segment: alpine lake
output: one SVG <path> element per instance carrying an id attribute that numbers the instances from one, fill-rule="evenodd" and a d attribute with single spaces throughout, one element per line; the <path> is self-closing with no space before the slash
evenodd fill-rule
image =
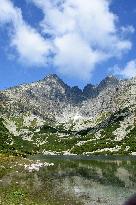
<path id="1" fill-rule="evenodd" d="M 87 156 L 52 156 L 36 155 L 26 158 L 17 157 L 2 155 L 0 155 L 0 204 L 3 205 L 121 205 L 131 196 L 136 193 L 136 157 L 121 157 Z M 32 164 L 38 163 L 51 165 L 49 166 L 40 166 L 35 169 L 28 169 L 32 167 L 28 165 L 34 163 Z"/>

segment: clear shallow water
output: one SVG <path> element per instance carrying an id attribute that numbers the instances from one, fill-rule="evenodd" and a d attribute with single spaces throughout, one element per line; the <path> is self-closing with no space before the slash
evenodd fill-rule
<path id="1" fill-rule="evenodd" d="M 38 155 L 31 158 L 31 159 L 36 160 L 40 160 L 44 162 L 54 163 L 54 166 L 48 167 L 40 168 L 39 172 L 33 171 L 35 172 L 29 173 L 27 172 L 17 166 L 12 171 L 5 165 L 7 172 L 1 176 L 1 181 L 2 189 L 1 193 L 4 192 L 9 193 L 10 192 L 14 195 L 20 191 L 21 192 L 16 202 L 13 196 L 14 205 L 15 204 L 32 204 L 57 205 L 55 204 L 64 205 L 76 205 L 74 204 L 97 205 L 101 204 L 104 205 L 122 205 L 126 199 L 127 199 L 136 192 L 136 162 L 135 158 L 112 158 L 94 157 L 93 159 L 88 157 L 57 157 L 53 156 L 47 157 Z M 2 193 L 1 202 L 3 199 L 3 205 L 5 205 L 4 199 L 6 196 Z M 21 193 L 24 196 L 20 197 Z M 26 193 L 23 193 L 25 189 Z M 30 198 L 32 201 L 31 203 Z"/>

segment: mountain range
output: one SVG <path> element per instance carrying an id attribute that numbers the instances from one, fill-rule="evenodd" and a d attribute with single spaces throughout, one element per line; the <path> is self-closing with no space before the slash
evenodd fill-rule
<path id="1" fill-rule="evenodd" d="M 11 152 L 15 154 L 30 154 L 34 153 L 55 154 L 115 154 L 136 155 L 136 89 L 136 77 L 128 80 L 120 80 L 113 76 L 108 76 L 96 86 L 89 84 L 85 86 L 83 90 L 79 89 L 77 86 L 71 87 L 64 83 L 56 74 L 46 76 L 43 80 L 14 87 L 0 92 L 0 133 L 1 137 L 0 148 L 1 152 Z"/>

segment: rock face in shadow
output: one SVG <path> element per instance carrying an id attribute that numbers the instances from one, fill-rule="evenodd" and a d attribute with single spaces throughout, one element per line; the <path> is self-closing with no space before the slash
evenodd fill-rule
<path id="1" fill-rule="evenodd" d="M 89 98 L 96 97 L 97 93 L 97 90 L 95 86 L 91 84 L 88 84 L 84 87 L 83 91 L 83 95 L 87 98 Z"/>

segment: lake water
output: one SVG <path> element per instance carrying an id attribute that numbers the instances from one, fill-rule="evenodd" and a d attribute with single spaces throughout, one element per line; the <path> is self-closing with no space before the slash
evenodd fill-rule
<path id="1" fill-rule="evenodd" d="M 58 157 L 53 156 L 47 157 L 38 155 L 30 158 L 34 160 L 39 160 L 45 162 L 54 163 L 54 166 L 47 167 L 43 167 L 38 171 L 29 172 L 25 170 L 21 167 L 21 161 L 16 162 L 16 160 L 7 161 L 3 160 L 2 164 L 3 168 L 1 168 L 2 172 L 0 182 L 1 187 L 0 192 L 0 201 L 2 205 L 17 205 L 15 204 L 24 205 L 58 205 L 74 205 L 78 204 L 85 205 L 122 205 L 126 199 L 127 199 L 136 192 L 136 159 L 131 157 L 127 158 L 112 158 L 94 157 L 93 159 L 89 157 Z"/>

